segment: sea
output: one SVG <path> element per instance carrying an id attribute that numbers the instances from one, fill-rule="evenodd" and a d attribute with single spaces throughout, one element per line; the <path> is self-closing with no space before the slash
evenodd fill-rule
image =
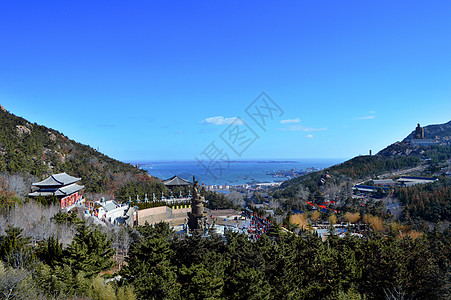
<path id="1" fill-rule="evenodd" d="M 146 161 L 132 162 L 148 172 L 151 175 L 163 179 L 168 179 L 175 175 L 190 181 L 195 176 L 196 180 L 205 185 L 237 185 L 261 183 L 269 183 L 285 181 L 293 177 L 293 173 L 297 175 L 305 171 L 320 170 L 342 162 L 347 160 L 343 158 L 317 159 L 307 158 L 309 159 L 281 159 L 249 160 L 233 161 L 218 163 L 200 163 L 196 161 Z"/>

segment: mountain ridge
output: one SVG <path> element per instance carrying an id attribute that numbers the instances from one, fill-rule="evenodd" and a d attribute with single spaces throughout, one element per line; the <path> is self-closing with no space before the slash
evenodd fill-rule
<path id="1" fill-rule="evenodd" d="M 0 175 L 6 178 L 10 186 L 24 199 L 30 188 L 29 183 L 33 180 L 42 179 L 53 173 L 65 172 L 74 176 L 82 178 L 82 182 L 86 188 L 86 192 L 93 193 L 104 193 L 111 194 L 127 181 L 142 181 L 152 177 L 145 171 L 128 164 L 109 157 L 88 146 L 75 141 L 56 130 L 45 126 L 30 122 L 7 111 L 4 107 L 0 105 Z"/>

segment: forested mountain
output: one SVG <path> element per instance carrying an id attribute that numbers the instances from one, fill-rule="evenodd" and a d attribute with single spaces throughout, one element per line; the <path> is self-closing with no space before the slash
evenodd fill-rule
<path id="1" fill-rule="evenodd" d="M 131 180 L 139 180 L 139 177 L 148 177 L 147 173 L 130 165 L 111 158 L 86 145 L 73 141 L 63 134 L 55 130 L 26 120 L 10 113 L 4 108 L 0 106 L 0 174 L 10 179 L 12 174 L 18 174 L 22 178 L 28 177 L 26 183 L 30 181 L 30 177 L 34 179 L 41 179 L 53 173 L 65 172 L 74 176 L 81 177 L 87 192 L 112 192 L 124 183 Z"/>
<path id="2" fill-rule="evenodd" d="M 322 176 L 317 174 L 341 175 L 349 179 L 356 180 L 361 180 L 377 176 L 384 173 L 400 169 L 411 168 L 418 166 L 426 159 L 428 164 L 440 163 L 444 163 L 451 158 L 451 121 L 447 123 L 438 125 L 432 125 L 424 127 L 425 138 L 435 140 L 436 144 L 425 146 L 411 146 L 409 141 L 413 138 L 414 132 L 410 134 L 401 142 L 397 142 L 380 151 L 377 155 L 371 156 L 359 156 L 337 165 L 333 166 L 315 174 L 311 174 L 288 181 L 283 184 L 281 188 L 292 188 L 303 182 L 308 182 L 315 177 L 318 182 Z"/>
<path id="3" fill-rule="evenodd" d="M 292 197 L 321 192 L 323 194 L 321 200 L 326 196 L 335 196 L 339 194 L 343 195 L 350 194 L 353 183 L 359 181 L 372 178 L 385 173 L 398 169 L 412 168 L 420 165 L 421 161 L 419 157 L 407 157 L 403 156 L 395 157 L 375 156 L 359 156 L 337 165 L 327 168 L 323 170 L 298 177 L 283 183 L 280 190 L 276 192 L 276 196 L 285 196 Z"/>
<path id="4" fill-rule="evenodd" d="M 432 184 L 394 189 L 386 194 L 382 193 L 378 196 L 387 196 L 388 201 L 398 201 L 404 209 L 400 219 L 417 225 L 424 221 L 429 222 L 437 222 L 449 220 L 451 205 L 449 194 L 451 182 L 445 179 L 447 172 L 451 172 L 451 147 L 449 143 L 451 139 L 451 122 L 439 125 L 432 125 L 424 127 L 425 139 L 434 140 L 435 144 L 427 145 L 415 145 L 410 143 L 414 133 L 412 133 L 401 142 L 394 143 L 373 156 L 359 156 L 337 165 L 287 181 L 274 191 L 273 195 L 276 200 L 283 204 L 286 211 L 297 209 L 305 210 L 305 200 L 320 204 L 325 201 L 336 200 L 340 203 L 340 209 L 361 210 L 367 208 L 358 207 L 361 205 L 350 197 L 353 195 L 352 185 L 365 183 L 370 184 L 372 179 L 383 178 L 395 178 L 403 174 L 441 178 L 440 182 Z M 384 215 L 384 205 L 380 205 L 379 211 Z"/>

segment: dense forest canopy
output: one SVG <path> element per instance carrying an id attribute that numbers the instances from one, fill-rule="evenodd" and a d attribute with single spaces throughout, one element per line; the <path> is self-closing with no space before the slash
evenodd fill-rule
<path id="1" fill-rule="evenodd" d="M 10 226 L 0 240 L 0 292 L 4 293 L 11 287 L 16 297 L 69 298 L 86 296 L 99 299 L 386 299 L 396 295 L 406 298 L 429 299 L 444 299 L 450 296 L 447 287 L 450 272 L 449 265 L 450 252 L 449 231 L 442 233 L 435 231 L 421 237 L 399 236 L 394 229 L 383 239 L 375 230 L 373 235 L 365 239 L 349 236 L 342 238 L 332 236 L 325 241 L 306 231 L 299 235 L 285 233 L 276 225 L 265 235 L 256 241 L 251 241 L 244 235 L 227 231 L 224 238 L 214 235 L 207 237 L 196 235 L 182 238 L 173 232 L 166 223 L 142 226 L 127 232 L 104 232 L 83 223 L 76 225 L 76 232 L 71 243 L 64 247 L 54 235 L 40 242 L 38 247 L 31 247 L 29 238 L 23 236 L 21 229 Z M 114 268 L 113 254 L 123 252 L 126 246 L 127 250 L 127 263 L 119 270 Z M 108 270 L 109 277 L 122 276 L 108 283 L 99 277 L 99 272 Z M 18 260 L 18 253 L 27 254 Z"/>
<path id="2" fill-rule="evenodd" d="M 407 187 L 400 187 L 395 189 L 394 196 L 400 200 L 402 204 L 406 206 L 406 218 L 419 218 L 430 221 L 435 222 L 450 220 L 451 214 L 451 179 L 447 178 L 442 178 L 437 182 L 424 185 L 418 185 Z"/>

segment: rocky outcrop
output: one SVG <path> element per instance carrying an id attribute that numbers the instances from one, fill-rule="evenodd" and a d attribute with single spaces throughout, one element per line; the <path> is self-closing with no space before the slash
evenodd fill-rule
<path id="1" fill-rule="evenodd" d="M 424 153 L 424 149 L 422 147 L 418 146 L 413 146 L 408 142 L 397 142 L 393 144 L 382 150 L 378 153 L 378 155 L 387 156 L 401 156 L 420 155 Z"/>
<path id="2" fill-rule="evenodd" d="M 16 125 L 17 131 L 19 135 L 28 134 L 30 134 L 31 130 L 25 126 L 21 125 Z"/>

